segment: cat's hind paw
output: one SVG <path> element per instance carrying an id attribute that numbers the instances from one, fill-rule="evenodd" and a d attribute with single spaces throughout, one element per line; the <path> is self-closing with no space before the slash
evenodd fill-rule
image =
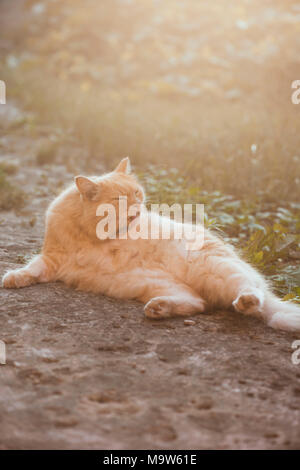
<path id="1" fill-rule="evenodd" d="M 145 313 L 145 315 L 149 318 L 155 319 L 166 318 L 172 316 L 172 302 L 167 298 L 169 297 L 156 297 L 152 299 L 145 305 L 144 309 Z"/>
<path id="2" fill-rule="evenodd" d="M 258 313 L 262 311 L 263 303 L 263 292 L 258 289 L 253 290 L 244 291 L 234 300 L 233 305 L 236 311 L 241 313 L 248 314 Z"/>

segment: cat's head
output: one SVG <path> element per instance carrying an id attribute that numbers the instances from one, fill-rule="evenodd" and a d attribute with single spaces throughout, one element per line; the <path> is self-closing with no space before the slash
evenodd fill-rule
<path id="1" fill-rule="evenodd" d="M 131 173 L 130 161 L 127 157 L 122 159 L 113 172 L 97 177 L 91 177 L 79 176 L 75 177 L 75 184 L 81 196 L 82 212 L 82 227 L 88 232 L 91 237 L 101 239 L 99 228 L 110 234 L 109 238 L 113 238 L 114 229 L 117 235 L 127 229 L 130 224 L 138 219 L 145 200 L 145 194 L 143 188 L 138 182 L 135 176 Z"/>

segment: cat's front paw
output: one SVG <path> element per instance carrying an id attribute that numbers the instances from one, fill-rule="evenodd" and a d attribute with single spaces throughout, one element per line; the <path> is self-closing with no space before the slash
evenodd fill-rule
<path id="1" fill-rule="evenodd" d="M 10 271 L 5 274 L 2 279 L 2 286 L 5 288 L 18 288 L 25 287 L 33 283 L 33 277 L 27 272 L 23 269 L 17 269 L 19 270 Z"/>
<path id="2" fill-rule="evenodd" d="M 145 315 L 150 318 L 157 319 L 170 317 L 172 314 L 172 302 L 167 298 L 169 297 L 156 297 L 152 299 L 144 306 Z"/>
<path id="3" fill-rule="evenodd" d="M 248 314 L 258 313 L 262 311 L 263 301 L 263 292 L 258 289 L 253 289 L 255 290 L 244 291 L 238 295 L 238 297 L 234 300 L 233 305 L 236 310 L 241 313 Z"/>

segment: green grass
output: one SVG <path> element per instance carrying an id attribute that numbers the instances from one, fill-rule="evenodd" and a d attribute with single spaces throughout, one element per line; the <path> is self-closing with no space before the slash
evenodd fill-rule
<path id="1" fill-rule="evenodd" d="M 300 302 L 300 271 L 299 267 L 300 229 L 300 203 L 286 202 L 283 208 L 257 197 L 252 199 L 238 199 L 217 191 L 209 193 L 192 184 L 188 177 L 183 178 L 180 172 L 175 168 L 167 170 L 151 166 L 148 171 L 139 175 L 145 186 L 148 197 L 147 204 L 164 202 L 170 204 L 202 203 L 205 207 L 205 225 L 214 230 L 228 242 L 232 243 L 246 260 L 267 276 L 279 295 L 287 299 Z"/>

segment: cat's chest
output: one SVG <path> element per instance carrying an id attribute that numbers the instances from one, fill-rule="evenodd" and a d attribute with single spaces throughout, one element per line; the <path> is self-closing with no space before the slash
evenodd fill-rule
<path id="1" fill-rule="evenodd" d="M 107 273 L 115 272 L 115 271 L 127 269 L 140 265 L 141 261 L 140 253 L 138 247 L 130 247 L 130 249 L 120 246 L 112 244 L 110 247 L 96 247 L 92 246 L 79 249 L 74 253 L 73 260 L 75 262 L 76 266 L 82 269 L 93 269 L 98 272 Z"/>
<path id="2" fill-rule="evenodd" d="M 129 270 L 133 269 L 137 267 L 147 267 L 149 264 L 154 263 L 160 260 L 161 262 L 161 254 L 159 254 L 156 246 L 148 240 L 134 241 L 129 240 L 125 243 L 122 243 L 111 246 L 107 252 L 107 260 L 115 269 Z"/>
<path id="3" fill-rule="evenodd" d="M 129 240 L 125 241 L 117 241 L 98 247 L 86 247 L 77 251 L 75 257 L 76 265 L 82 269 L 93 269 L 99 273 L 105 274 L 130 271 L 137 268 L 152 269 L 162 269 L 168 271 L 177 271 L 181 272 L 184 267 L 184 257 L 176 243 L 171 241 L 163 240 L 157 240 L 153 241 L 149 240 Z"/>

